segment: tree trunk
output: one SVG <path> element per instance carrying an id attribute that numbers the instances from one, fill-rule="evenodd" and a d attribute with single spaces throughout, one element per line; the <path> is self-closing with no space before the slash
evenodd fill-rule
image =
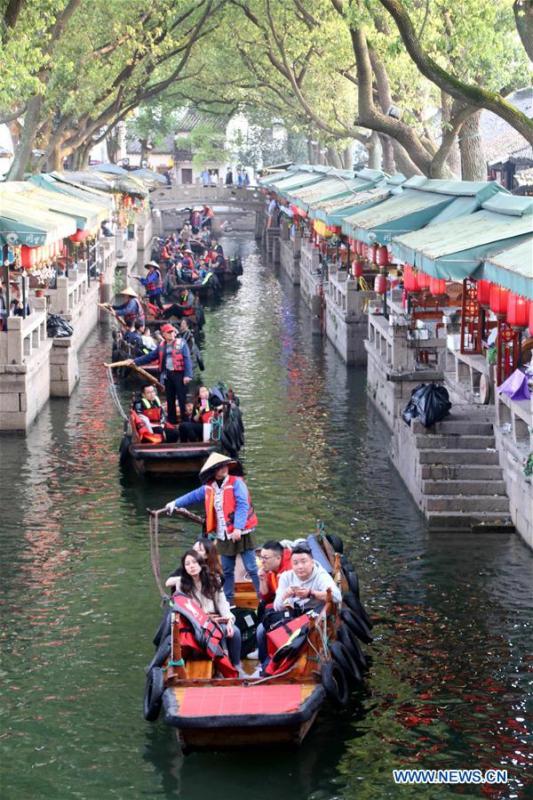
<path id="1" fill-rule="evenodd" d="M 50 151 L 47 158 L 46 167 L 48 172 L 57 171 L 61 171 L 63 167 L 63 153 L 60 146 L 58 144 Z"/>
<path id="2" fill-rule="evenodd" d="M 24 127 L 18 144 L 15 150 L 15 155 L 8 176 L 9 180 L 22 180 L 27 166 L 30 161 L 34 142 L 38 129 L 43 100 L 42 96 L 34 96 L 29 100 L 26 112 L 24 116 Z"/>
<path id="3" fill-rule="evenodd" d="M 387 173 L 392 175 L 396 171 L 393 144 L 389 136 L 383 135 L 379 135 L 383 156 L 383 170 Z"/>
<path id="4" fill-rule="evenodd" d="M 405 149 L 399 142 L 392 140 L 396 169 L 407 178 L 411 177 L 415 175 L 420 175 L 424 174 L 414 163 Z"/>
<path id="5" fill-rule="evenodd" d="M 381 169 L 382 159 L 382 152 L 379 135 L 374 130 L 367 145 L 367 149 L 369 154 L 368 165 L 369 168 L 378 170 Z"/>
<path id="6" fill-rule="evenodd" d="M 441 90 L 441 111 L 442 117 L 441 126 L 443 139 L 446 135 L 446 133 L 451 127 L 451 123 L 452 111 L 454 100 L 446 93 Z M 459 146 L 456 136 L 450 147 L 445 163 L 447 167 L 451 172 L 455 178 L 460 179 L 461 169 Z"/>
<path id="7" fill-rule="evenodd" d="M 328 147 L 326 153 L 327 159 L 327 163 L 335 168 L 342 169 L 343 167 L 339 152 L 332 147 Z"/>
<path id="8" fill-rule="evenodd" d="M 352 145 L 347 145 L 342 154 L 342 158 L 343 168 L 349 170 L 353 169 L 353 149 Z"/>
<path id="9" fill-rule="evenodd" d="M 73 152 L 71 157 L 73 170 L 85 170 L 88 166 L 91 143 L 82 145 Z"/>
<path id="10" fill-rule="evenodd" d="M 459 136 L 459 145 L 461 160 L 461 176 L 463 180 L 482 181 L 487 180 L 487 170 L 479 128 L 480 117 L 482 112 L 478 110 L 471 115 L 463 124 Z"/>

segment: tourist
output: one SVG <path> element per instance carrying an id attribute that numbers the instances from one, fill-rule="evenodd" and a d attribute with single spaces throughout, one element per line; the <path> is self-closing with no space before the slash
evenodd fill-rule
<path id="1" fill-rule="evenodd" d="M 197 397 L 193 407 L 193 412 L 190 421 L 184 421 L 180 423 L 179 429 L 180 441 L 185 442 L 198 442 L 203 440 L 204 425 L 209 424 L 213 414 L 209 407 L 209 390 L 206 386 L 201 386 L 198 391 Z"/>
<path id="2" fill-rule="evenodd" d="M 228 167 L 227 170 L 225 178 L 225 185 L 230 188 L 233 184 L 233 173 L 231 167 Z"/>
<path id="3" fill-rule="evenodd" d="M 257 520 L 248 489 L 243 479 L 235 475 L 230 475 L 228 469 L 238 467 L 238 462 L 218 453 L 212 453 L 207 460 L 200 472 L 202 486 L 166 504 L 167 513 L 172 514 L 175 509 L 203 502 L 205 507 L 205 530 L 207 534 L 215 534 L 225 579 L 225 590 L 229 603 L 233 603 L 234 598 L 235 568 L 236 558 L 239 554 L 257 592 L 259 594 L 259 580 L 255 555 L 255 542 L 253 534 L 257 525 Z"/>
<path id="4" fill-rule="evenodd" d="M 207 188 L 209 186 L 210 180 L 210 175 L 209 171 L 205 168 L 204 168 L 201 173 L 201 177 L 203 188 Z"/>
<path id="5" fill-rule="evenodd" d="M 274 610 L 279 611 L 289 606 L 293 611 L 295 616 L 304 613 L 311 608 L 323 605 L 327 599 L 329 589 L 331 592 L 332 600 L 338 604 L 341 600 L 341 594 L 340 590 L 329 573 L 313 559 L 312 552 L 308 544 L 299 544 L 294 547 L 291 554 L 291 569 L 284 572 L 280 577 L 274 601 Z"/>
<path id="6" fill-rule="evenodd" d="M 224 631 L 226 643 L 230 659 L 234 667 L 242 674 L 241 659 L 241 636 L 239 628 L 235 624 L 235 618 L 232 612 L 219 578 L 210 572 L 206 562 L 193 548 L 185 552 L 181 560 L 181 566 L 180 575 L 169 577 L 166 582 L 167 586 L 172 587 L 175 593 L 181 593 L 189 597 L 199 605 L 205 613 L 212 615 L 214 621 L 219 623 Z"/>
<path id="7" fill-rule="evenodd" d="M 260 592 L 261 600 L 265 603 L 273 603 L 278 586 L 280 574 L 292 569 L 291 558 L 292 552 L 290 548 L 284 548 L 280 542 L 273 540 L 268 540 L 261 548 L 260 558 L 262 565 L 259 571 L 260 587 Z"/>
<path id="8" fill-rule="evenodd" d="M 194 543 L 193 548 L 204 560 L 206 563 L 210 574 L 215 575 L 220 580 L 222 587 L 224 583 L 224 577 L 219 555 L 217 550 L 216 543 L 207 537 L 202 537 Z"/>
<path id="9" fill-rule="evenodd" d="M 211 187 L 215 187 L 215 189 L 218 185 L 219 176 L 217 171 L 213 169 L 213 170 L 210 171 L 210 180 L 209 182 Z"/>
<path id="10" fill-rule="evenodd" d="M 176 400 L 178 400 L 181 418 L 184 418 L 186 413 L 186 387 L 193 377 L 192 363 L 189 349 L 187 345 L 182 339 L 177 337 L 177 331 L 172 325 L 167 323 L 161 326 L 161 331 L 164 341 L 147 354 L 130 360 L 127 363 L 139 366 L 146 365 L 157 359 L 160 375 L 160 380 L 164 383 L 167 400 L 167 412 L 169 424 L 177 425 Z"/>

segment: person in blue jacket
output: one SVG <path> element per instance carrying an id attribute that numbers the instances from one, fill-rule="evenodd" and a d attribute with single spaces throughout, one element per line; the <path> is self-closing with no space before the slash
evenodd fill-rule
<path id="1" fill-rule="evenodd" d="M 155 304 L 163 311 L 162 295 L 163 291 L 163 284 L 161 272 L 158 264 L 154 261 L 149 261 L 144 268 L 149 270 L 145 278 L 139 277 L 135 278 L 145 287 L 147 297 L 149 301 Z"/>
<path id="2" fill-rule="evenodd" d="M 224 576 L 224 591 L 229 602 L 233 603 L 234 593 L 236 556 L 239 555 L 258 595 L 260 586 L 255 550 L 256 545 L 254 535 L 258 522 L 248 489 L 242 477 L 230 474 L 230 468 L 238 466 L 237 462 L 219 453 L 211 453 L 199 474 L 202 486 L 166 504 L 166 513 L 171 514 L 178 508 L 184 508 L 197 503 L 204 503 L 205 513 L 205 533 L 215 539 L 221 559 Z"/>
<path id="3" fill-rule="evenodd" d="M 180 410 L 180 415 L 182 420 L 186 418 L 186 386 L 192 380 L 193 374 L 192 362 L 189 348 L 185 341 L 177 336 L 177 332 L 172 324 L 168 323 L 161 326 L 160 332 L 165 340 L 155 348 L 145 355 L 132 359 L 128 363 L 140 366 L 148 364 L 157 359 L 160 373 L 160 380 L 165 386 L 167 401 L 167 412 L 168 422 L 177 425 L 176 404 L 177 398 Z"/>

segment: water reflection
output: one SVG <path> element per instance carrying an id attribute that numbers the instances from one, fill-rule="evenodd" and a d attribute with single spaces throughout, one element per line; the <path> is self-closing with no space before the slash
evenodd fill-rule
<path id="1" fill-rule="evenodd" d="M 104 328 L 93 334 L 82 354 L 82 382 L 70 402 L 56 399 L 45 408 L 28 438 L 1 437 L 2 579 L 2 679 L 0 691 L 4 759 L 0 762 L 2 798 L 38 797 L 45 800 L 155 797 L 195 799 L 215 790 L 222 800 L 244 791 L 258 800 L 275 797 L 308 800 L 450 796 L 451 788 L 425 787 L 401 790 L 390 779 L 394 766 L 509 768 L 513 788 L 486 792 L 493 798 L 527 797 L 526 698 L 530 698 L 533 559 L 517 537 L 490 535 L 431 536 L 388 458 L 388 433 L 366 399 L 364 371 L 345 368 L 330 346 L 312 334 L 310 316 L 300 306 L 298 292 L 262 264 L 250 243 L 240 243 L 248 257 L 241 288 L 208 310 L 206 329 L 206 383 L 229 380 L 242 398 L 246 427 L 245 466 L 264 539 L 313 531 L 317 517 L 343 537 L 360 574 L 368 604 L 378 623 L 369 684 L 344 713 L 325 712 L 299 751 L 179 756 L 172 730 L 142 721 L 141 704 L 144 673 L 160 611 L 150 571 L 145 508 L 161 506 L 179 491 L 173 480 L 158 483 L 120 473 L 115 456 L 122 431 L 99 365 L 109 356 L 110 336 Z M 162 528 L 163 568 L 172 570 L 181 549 L 197 535 L 192 523 Z M 463 788 L 463 796 L 479 796 L 479 790 Z"/>

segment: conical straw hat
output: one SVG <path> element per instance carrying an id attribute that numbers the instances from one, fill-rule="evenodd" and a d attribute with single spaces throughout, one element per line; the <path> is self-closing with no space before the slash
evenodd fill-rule
<path id="1" fill-rule="evenodd" d="M 199 475 L 201 479 L 219 467 L 225 465 L 229 466 L 235 464 L 236 462 L 227 456 L 217 453 L 211 453 L 200 471 Z"/>
<path id="2" fill-rule="evenodd" d="M 137 293 L 130 287 L 126 287 L 118 292 L 118 294 L 119 294 L 132 297 L 137 297 Z"/>

